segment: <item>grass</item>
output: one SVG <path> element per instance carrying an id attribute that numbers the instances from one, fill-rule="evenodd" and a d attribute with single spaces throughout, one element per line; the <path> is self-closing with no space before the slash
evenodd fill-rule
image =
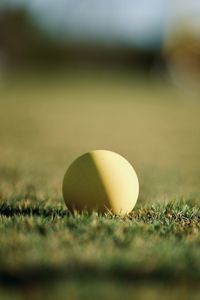
<path id="1" fill-rule="evenodd" d="M 199 249 L 200 239 L 199 233 L 200 225 L 200 208 L 177 201 L 161 205 L 139 206 L 129 215 L 122 218 L 111 214 L 99 215 L 95 212 L 91 214 L 87 213 L 72 215 L 63 207 L 61 199 L 57 199 L 57 205 L 50 205 L 48 199 L 37 199 L 27 195 L 27 199 L 18 197 L 4 201 L 0 207 L 1 222 L 0 233 L 0 241 L 1 245 L 0 252 L 0 281 L 4 287 L 17 289 L 17 293 L 25 292 L 32 295 L 32 290 L 40 291 L 41 296 L 50 283 L 54 296 L 62 295 L 65 289 L 69 292 L 72 285 L 76 292 L 73 299 L 81 298 L 76 289 L 84 290 L 86 285 L 85 298 L 89 297 L 89 294 L 103 293 L 111 297 L 113 286 L 118 286 L 119 294 L 114 293 L 113 297 L 118 297 L 124 293 L 127 288 L 144 296 L 152 291 L 155 296 L 160 289 L 166 291 L 166 286 L 174 289 L 177 296 L 177 287 L 189 296 L 191 288 L 194 295 L 199 295 L 198 289 L 200 277 Z M 144 290 L 140 287 L 143 282 Z M 163 288 L 163 281 L 167 285 Z M 92 291 L 89 289 L 92 284 Z M 181 287 L 187 285 L 184 289 Z"/>
<path id="2" fill-rule="evenodd" d="M 132 294 L 139 299 L 165 298 L 180 299 L 199 299 L 200 291 L 198 286 L 200 278 L 200 234 L 199 178 L 200 172 L 200 143 L 199 136 L 200 124 L 198 120 L 200 105 L 199 101 L 177 91 L 172 87 L 157 80 L 149 82 L 143 78 L 138 79 L 132 74 L 107 74 L 101 73 L 85 74 L 72 72 L 51 77 L 40 75 L 39 79 L 33 76 L 10 76 L 1 84 L 0 95 L 0 136 L 1 140 L 0 151 L 0 299 L 41 299 L 45 297 L 52 299 L 83 299 L 93 298 L 102 299 L 129 299 Z M 139 176 L 140 184 L 140 196 L 136 207 L 129 216 L 120 217 L 109 214 L 99 215 L 95 212 L 71 215 L 64 205 L 61 193 L 62 178 L 68 165 L 75 157 L 84 152 L 96 148 L 110 149 L 121 153 L 133 163 Z"/>
<path id="3" fill-rule="evenodd" d="M 152 289 L 155 296 L 159 290 L 174 289 L 177 296 L 177 285 L 180 290 L 184 290 L 183 294 L 189 295 L 191 288 L 194 295 L 199 295 L 198 289 L 200 277 L 199 249 L 200 239 L 199 233 L 200 225 L 200 208 L 179 202 L 164 204 L 138 206 L 131 214 L 122 218 L 114 215 L 99 215 L 95 212 L 91 214 L 87 213 L 72 215 L 62 206 L 61 199 L 57 199 L 57 205 L 51 206 L 47 199 L 36 199 L 31 197 L 27 200 L 19 197 L 3 201 L 0 210 L 1 217 L 0 238 L 1 247 L 0 252 L 0 281 L 4 287 L 18 288 L 16 293 L 27 293 L 31 294 L 33 290 L 44 292 L 50 282 L 54 297 L 62 294 L 65 288 L 69 293 L 71 285 L 76 289 L 84 290 L 86 285 L 85 298 L 89 297 L 90 293 L 94 294 L 104 292 L 105 296 L 113 292 L 113 285 L 118 287 L 119 291 L 117 296 L 122 295 L 127 288 L 139 294 L 148 294 Z M 81 297 L 76 290 L 74 299 Z M 144 292 L 141 286 L 143 282 Z M 92 291 L 89 289 L 92 284 Z M 116 298 L 116 293 L 112 296 Z"/>
<path id="4" fill-rule="evenodd" d="M 200 241 L 198 236 L 200 212 L 197 207 L 192 208 L 187 205 L 169 203 L 163 206 L 155 206 L 138 208 L 131 214 L 123 218 L 111 215 L 98 215 L 94 212 L 91 216 L 85 213 L 72 216 L 63 208 L 54 208 L 42 205 L 32 205 L 23 201 L 21 205 L 3 204 L 0 209 L 3 226 L 1 234 L 1 268 L 9 271 L 14 276 L 13 269 L 23 276 L 24 272 L 27 276 L 23 279 L 28 280 L 29 269 L 34 266 L 35 272 L 45 273 L 45 268 L 55 270 L 56 274 L 60 272 L 69 276 L 85 274 L 89 271 L 89 276 L 94 273 L 117 277 L 124 276 L 130 279 L 153 278 L 170 280 L 185 279 L 193 281 L 200 279 L 200 268 L 198 256 L 199 252 L 198 247 Z M 12 241 L 7 237 L 12 235 Z"/>

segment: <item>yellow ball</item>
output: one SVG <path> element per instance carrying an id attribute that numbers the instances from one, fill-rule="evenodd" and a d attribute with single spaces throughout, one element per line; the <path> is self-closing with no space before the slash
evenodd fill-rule
<path id="1" fill-rule="evenodd" d="M 99 212 L 103 212 L 110 211 L 116 214 L 123 215 L 129 213 L 135 205 L 139 194 L 139 184 L 137 176 L 131 164 L 124 158 L 120 155 L 111 151 L 103 150 L 95 150 L 84 154 L 76 159 L 69 167 L 64 177 L 63 184 L 63 196 L 67 206 L 70 211 L 82 211 L 84 210 L 91 211 L 95 210 Z"/>

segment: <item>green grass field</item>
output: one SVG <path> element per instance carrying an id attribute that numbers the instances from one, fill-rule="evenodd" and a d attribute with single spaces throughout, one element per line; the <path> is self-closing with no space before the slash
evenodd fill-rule
<path id="1" fill-rule="evenodd" d="M 130 299 L 134 297 L 138 299 L 200 299 L 199 283 L 200 279 L 200 191 L 199 187 L 200 169 L 200 124 L 199 120 L 200 102 L 189 94 L 182 93 L 166 83 L 125 72 L 92 72 L 75 71 L 61 74 L 46 73 L 34 74 L 13 74 L 1 79 L 0 90 L 0 299 L 42 299 L 46 296 L 50 299 Z M 119 217 L 109 214 L 100 216 L 95 212 L 90 215 L 85 213 L 73 216 L 69 214 L 63 202 L 61 188 L 63 176 L 70 162 L 79 155 L 91 149 L 106 149 L 118 152 L 127 158 L 134 166 L 138 174 L 140 183 L 140 194 L 137 205 L 131 214 L 125 217 Z"/>

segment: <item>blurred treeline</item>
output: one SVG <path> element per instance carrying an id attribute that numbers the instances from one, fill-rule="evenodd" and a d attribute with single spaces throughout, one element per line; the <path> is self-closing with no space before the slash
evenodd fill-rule
<path id="1" fill-rule="evenodd" d="M 162 56 L 162 52 L 158 49 L 155 50 L 138 48 L 121 44 L 117 45 L 111 43 L 108 45 L 102 43 L 88 42 L 73 42 L 69 40 L 54 39 L 46 32 L 40 29 L 27 14 L 26 10 L 21 7 L 17 9 L 0 9 L 0 64 L 6 64 L 9 66 L 24 66 L 28 65 L 39 66 L 63 66 L 78 65 L 82 64 L 91 65 L 121 66 L 134 69 L 136 68 L 148 70 L 152 69 L 155 65 L 159 65 L 163 63 Z"/>

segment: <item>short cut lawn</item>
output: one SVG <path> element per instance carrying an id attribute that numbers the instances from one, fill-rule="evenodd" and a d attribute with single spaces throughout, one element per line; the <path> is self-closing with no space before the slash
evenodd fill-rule
<path id="1" fill-rule="evenodd" d="M 183 93 L 157 79 L 152 80 L 129 73 L 116 73 L 71 71 L 54 75 L 45 73 L 38 76 L 27 74 L 7 75 L 2 82 L 0 88 L 0 278 L 0 299 L 72 299 L 129 299 L 134 296 L 140 299 L 159 299 L 161 294 L 163 299 L 200 299 L 199 283 L 200 279 L 200 191 L 199 187 L 200 169 L 200 142 L 199 138 L 200 126 L 199 118 L 200 102 L 189 94 Z M 82 212 L 72 215 L 67 209 L 62 199 L 61 188 L 63 176 L 69 163 L 79 155 L 89 150 L 102 148 L 116 151 L 123 155 L 135 166 L 140 182 L 140 194 L 137 205 L 129 215 L 121 217 L 109 213 L 103 214 Z"/>

